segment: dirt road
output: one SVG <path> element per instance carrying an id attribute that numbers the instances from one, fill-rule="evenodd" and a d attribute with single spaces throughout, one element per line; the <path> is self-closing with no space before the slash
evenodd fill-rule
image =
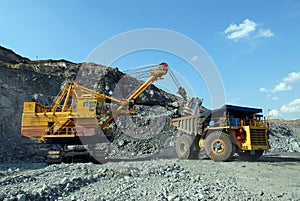
<path id="1" fill-rule="evenodd" d="M 279 154 L 273 153 L 263 156 L 259 162 L 243 162 L 235 159 L 231 162 L 222 162 L 218 163 L 210 160 L 189 160 L 183 161 L 175 159 L 164 159 L 143 161 L 121 162 L 116 162 L 97 165 L 89 163 L 65 164 L 47 166 L 43 163 L 23 164 L 25 163 L 5 164 L 0 164 L 0 200 L 179 200 L 296 200 L 300 200 L 300 153 L 283 153 Z"/>

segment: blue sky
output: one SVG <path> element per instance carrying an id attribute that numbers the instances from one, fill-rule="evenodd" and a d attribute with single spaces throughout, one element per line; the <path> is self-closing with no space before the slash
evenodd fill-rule
<path id="1" fill-rule="evenodd" d="M 119 34 L 137 29 L 152 28 L 157 28 L 175 31 L 191 39 L 201 46 L 211 58 L 215 64 L 223 81 L 226 95 L 226 103 L 263 108 L 265 112 L 272 109 L 273 118 L 300 119 L 300 1 L 293 0 L 237 1 L 196 1 L 162 0 L 141 1 L 135 0 L 87 1 L 61 1 L 57 0 L 49 1 L 22 1 L 8 0 L 0 3 L 0 44 L 30 59 L 65 59 L 75 62 L 83 62 L 98 45 Z M 121 70 L 144 65 L 165 61 L 187 82 L 196 96 L 204 99 L 204 105 L 210 108 L 210 93 L 202 79 L 191 78 L 194 72 L 188 70 L 190 65 L 177 56 L 159 51 L 145 51 L 130 54 L 116 61 L 113 65 L 118 66 Z"/>

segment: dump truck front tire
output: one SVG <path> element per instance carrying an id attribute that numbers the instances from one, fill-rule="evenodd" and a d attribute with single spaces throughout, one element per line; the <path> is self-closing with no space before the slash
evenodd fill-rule
<path id="1" fill-rule="evenodd" d="M 208 135 L 205 140 L 205 150 L 207 154 L 212 160 L 217 161 L 229 161 L 231 158 L 234 152 L 234 146 L 232 143 L 228 134 L 223 132 L 215 132 Z"/>

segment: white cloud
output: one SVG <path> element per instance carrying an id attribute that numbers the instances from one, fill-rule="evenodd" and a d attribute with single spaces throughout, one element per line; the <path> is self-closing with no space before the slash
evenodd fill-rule
<path id="1" fill-rule="evenodd" d="M 268 93 L 266 92 L 271 92 L 273 93 L 283 91 L 287 91 L 292 90 L 291 82 L 292 83 L 299 81 L 300 81 L 300 72 L 292 72 L 287 75 L 287 76 L 283 78 L 281 82 L 278 84 L 272 89 L 271 90 L 263 87 L 259 89 L 259 92 Z"/>
<path id="2" fill-rule="evenodd" d="M 274 33 L 269 29 L 260 29 L 255 37 L 257 38 L 261 37 L 266 38 L 273 37 L 274 35 Z"/>
<path id="3" fill-rule="evenodd" d="M 292 90 L 292 86 L 287 84 L 288 83 L 282 82 L 281 82 L 275 86 L 273 90 L 270 91 L 272 92 L 275 93 L 273 92 L 287 91 Z"/>
<path id="4" fill-rule="evenodd" d="M 279 117 L 280 116 L 280 112 L 278 110 L 274 109 L 273 109 L 269 111 L 269 115 L 273 117 Z"/>
<path id="5" fill-rule="evenodd" d="M 224 32 L 224 33 L 228 39 L 238 40 L 239 39 L 248 37 L 250 33 L 256 30 L 256 28 L 257 24 L 254 22 L 248 19 L 245 19 L 243 22 L 237 25 L 237 24 L 232 23 L 228 26 Z"/>
<path id="6" fill-rule="evenodd" d="M 260 88 L 259 91 L 260 92 L 268 92 L 268 90 L 267 89 L 263 87 L 264 88 Z"/>
<path id="7" fill-rule="evenodd" d="M 300 72 L 291 72 L 293 73 L 289 73 L 287 77 L 283 78 L 283 81 L 286 82 L 292 83 L 293 82 L 300 81 Z"/>
<path id="8" fill-rule="evenodd" d="M 276 85 L 273 89 L 270 90 L 263 87 L 259 89 L 259 92 L 267 93 L 270 92 L 272 93 L 284 91 L 288 91 L 292 90 L 292 86 L 287 84 L 288 83 L 282 82 L 280 82 L 280 83 Z M 272 97 L 272 100 L 275 100 L 278 97 Z M 271 98 L 271 96 L 267 97 L 270 98 Z"/>
<path id="9" fill-rule="evenodd" d="M 298 99 L 296 99 L 287 104 L 282 106 L 280 109 L 281 112 L 288 113 L 294 113 L 299 112 L 300 114 L 300 98 Z"/>
<path id="10" fill-rule="evenodd" d="M 227 39 L 238 41 L 239 39 L 248 38 L 266 38 L 273 37 L 275 34 L 270 30 L 272 29 L 267 29 L 259 28 L 258 32 L 256 28 L 262 26 L 253 21 L 248 19 L 245 19 L 242 23 L 238 24 L 232 23 L 225 29 L 224 33 Z"/>

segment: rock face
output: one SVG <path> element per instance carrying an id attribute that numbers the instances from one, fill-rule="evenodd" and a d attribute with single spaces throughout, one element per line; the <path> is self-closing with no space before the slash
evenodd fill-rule
<path id="1" fill-rule="evenodd" d="M 16 54 L 10 50 L 0 47 L 0 72 L 1 70 L 0 79 L 0 114 L 1 112 L 0 121 L 0 126 L 1 148 L 0 161 L 11 160 L 16 157 L 21 159 L 26 149 L 23 145 L 24 139 L 20 138 L 21 116 L 23 108 L 23 102 L 28 101 L 37 101 L 43 104 L 51 104 L 53 97 L 57 95 L 60 90 L 62 83 L 66 80 L 72 79 L 76 76 L 79 66 L 78 64 L 74 64 L 63 60 L 59 61 L 53 61 L 49 60 L 45 61 L 31 61 Z M 2 154 L 4 150 L 6 154 Z"/>
<path id="2" fill-rule="evenodd" d="M 22 62 L 28 62 L 29 60 L 30 59 L 21 56 L 15 53 L 11 50 L 8 49 L 1 46 L 0 47 L 0 62 L 4 64 L 16 64 Z"/>

